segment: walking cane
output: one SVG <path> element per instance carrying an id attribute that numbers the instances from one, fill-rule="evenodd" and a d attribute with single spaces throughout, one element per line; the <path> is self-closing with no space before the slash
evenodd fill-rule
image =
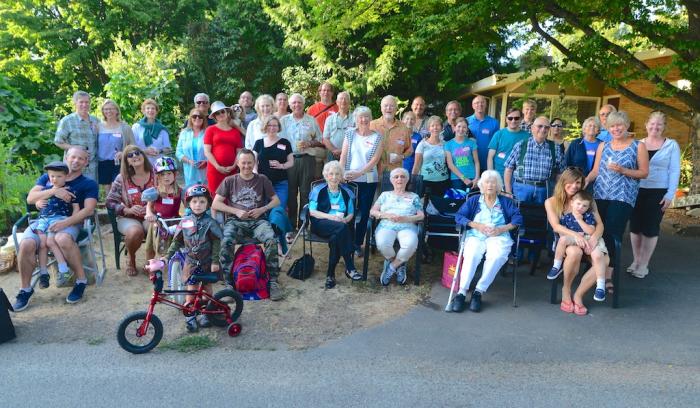
<path id="1" fill-rule="evenodd" d="M 458 281 L 461 270 L 465 240 L 462 233 L 460 233 L 460 247 L 457 260 L 457 263 L 455 267 L 455 271 L 452 282 L 447 303 L 444 310 L 446 312 L 450 312 L 451 308 L 450 306 L 452 302 L 453 298 L 453 294 L 456 283 Z"/>
<path id="2" fill-rule="evenodd" d="M 284 263 L 298 239 L 305 229 L 306 224 L 306 220 L 302 225 L 294 238 L 292 242 L 288 247 L 287 251 L 286 252 L 282 257 L 279 262 L 279 265 L 280 269 L 283 263 Z"/>

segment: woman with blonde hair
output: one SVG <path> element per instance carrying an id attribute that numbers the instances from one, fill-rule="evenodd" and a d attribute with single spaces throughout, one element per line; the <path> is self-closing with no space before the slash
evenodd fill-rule
<path id="1" fill-rule="evenodd" d="M 632 264 L 627 268 L 627 272 L 638 278 L 643 278 L 649 273 L 648 264 L 656 246 L 660 230 L 659 226 L 665 211 L 669 206 L 674 197 L 680 177 L 680 147 L 675 140 L 665 137 L 666 119 L 663 113 L 657 111 L 651 113 L 646 123 L 647 137 L 639 141 L 646 146 L 649 154 L 649 175 L 641 181 L 637 199 L 630 222 L 630 237 L 634 258 Z"/>
<path id="2" fill-rule="evenodd" d="M 555 186 L 553 196 L 544 201 L 548 221 L 554 233 L 560 238 L 567 237 L 574 241 L 576 245 L 571 245 L 566 248 L 565 257 L 561 265 L 555 264 L 559 273 L 547 275 L 549 279 L 556 279 L 563 270 L 564 275 L 562 287 L 562 300 L 559 308 L 566 313 L 574 313 L 578 315 L 587 315 L 587 309 L 583 303 L 583 295 L 596 284 L 596 277 L 595 268 L 604 268 L 608 263 L 608 257 L 599 251 L 591 254 L 596 247 L 604 229 L 602 220 L 596 208 L 595 203 L 591 203 L 593 213 L 596 223 L 595 232 L 587 239 L 578 233 L 569 229 L 562 223 L 565 215 L 573 212 L 572 204 L 573 198 L 583 187 L 584 177 L 582 171 L 576 168 L 567 168 L 560 176 Z M 581 260 L 584 255 L 591 255 L 592 266 L 584 275 L 572 298 L 571 289 L 574 278 L 578 274 Z"/>
<path id="3" fill-rule="evenodd" d="M 245 134 L 245 148 L 251 150 L 252 150 L 257 140 L 263 139 L 265 136 L 265 130 L 263 126 L 268 118 L 274 114 L 274 100 L 271 95 L 264 94 L 257 97 L 254 106 L 254 108 L 257 113 L 257 117 L 248 124 Z"/>
<path id="4" fill-rule="evenodd" d="M 132 126 L 136 145 L 145 153 L 152 165 L 154 165 L 156 160 L 162 156 L 170 154 L 172 150 L 167 129 L 157 118 L 160 108 L 157 102 L 153 99 L 148 98 L 144 100 L 141 106 L 141 112 L 145 116 Z"/>
<path id="5" fill-rule="evenodd" d="M 204 153 L 204 136 L 207 120 L 206 116 L 199 109 L 195 108 L 190 111 L 186 127 L 180 132 L 176 149 L 176 157 L 182 163 L 185 185 L 186 188 L 195 184 L 207 184 L 206 172 L 207 168 L 207 159 Z"/>
<path id="6" fill-rule="evenodd" d="M 119 174 L 120 164 L 124 147 L 135 143 L 133 131 L 129 125 L 122 121 L 119 106 L 112 99 L 107 99 L 102 103 L 101 110 L 103 117 L 103 121 L 99 123 L 98 128 L 97 158 L 98 162 L 98 183 L 106 187 L 106 192 L 109 192 L 112 183 L 115 177 Z"/>

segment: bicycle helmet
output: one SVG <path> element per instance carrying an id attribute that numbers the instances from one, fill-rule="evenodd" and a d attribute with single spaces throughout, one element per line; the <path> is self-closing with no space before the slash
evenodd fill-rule
<path id="1" fill-rule="evenodd" d="M 177 166 L 173 158 L 164 156 L 157 159 L 155 163 L 155 172 L 158 173 L 169 171 L 173 172 L 177 170 Z"/>
<path id="2" fill-rule="evenodd" d="M 194 197 L 205 197 L 208 201 L 211 206 L 212 198 L 208 188 L 202 184 L 196 184 L 187 188 L 185 195 L 185 202 L 188 203 Z"/>

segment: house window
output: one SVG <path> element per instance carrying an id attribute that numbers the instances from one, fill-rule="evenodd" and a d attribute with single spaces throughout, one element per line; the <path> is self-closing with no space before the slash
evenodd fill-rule
<path id="1" fill-rule="evenodd" d="M 563 119 L 568 127 L 576 120 L 580 126 L 588 117 L 596 116 L 597 101 L 593 100 L 584 100 L 572 98 L 567 98 L 561 101 L 557 98 L 553 98 L 552 109 L 550 118 L 557 117 Z"/>

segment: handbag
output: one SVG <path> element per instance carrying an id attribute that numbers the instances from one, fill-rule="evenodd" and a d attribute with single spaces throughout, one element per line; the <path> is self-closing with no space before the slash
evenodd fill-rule
<path id="1" fill-rule="evenodd" d="M 287 273 L 289 277 L 300 280 L 304 280 L 311 276 L 315 265 L 315 261 L 313 257 L 309 254 L 304 254 L 303 256 L 295 260 Z"/>

